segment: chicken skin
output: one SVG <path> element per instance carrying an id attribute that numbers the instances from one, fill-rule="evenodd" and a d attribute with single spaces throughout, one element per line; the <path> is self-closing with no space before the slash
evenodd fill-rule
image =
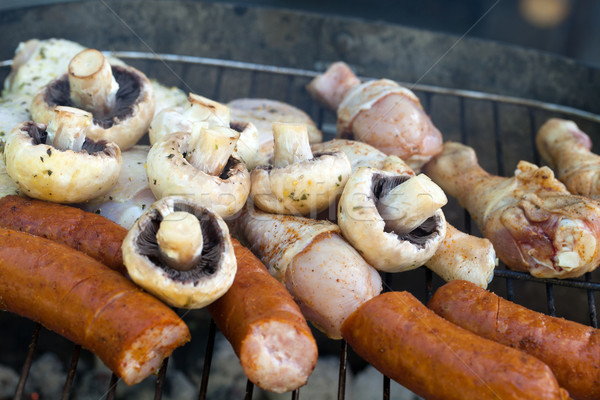
<path id="1" fill-rule="evenodd" d="M 337 111 L 337 125 L 338 137 L 345 138 L 352 137 L 357 140 L 370 144 L 388 155 L 395 155 L 401 158 L 416 172 L 433 156 L 441 151 L 442 136 L 423 109 L 417 96 L 410 90 L 388 79 L 373 80 L 361 83 L 346 64 L 339 62 L 333 64 L 325 73 L 316 77 L 306 88 L 312 97 L 324 105 Z"/>
<path id="2" fill-rule="evenodd" d="M 471 215 L 482 232 L 492 243 L 500 259 L 511 269 L 526 271 L 538 278 L 559 278 L 578 277 L 596 268 L 600 260 L 600 204 L 582 196 L 570 194 L 564 185 L 555 178 L 552 170 L 547 167 L 538 167 L 525 161 L 519 163 L 514 177 L 503 177 L 492 175 L 481 168 L 473 149 L 460 143 L 446 142 L 442 153 L 426 165 L 426 173 L 450 195 L 456 197 Z"/>
<path id="3" fill-rule="evenodd" d="M 556 171 L 557 177 L 567 188 L 571 193 L 585 196 L 600 201 L 600 156 L 591 152 L 592 144 L 590 137 L 585 133 L 572 121 L 554 118 L 548 120 L 540 129 L 536 137 L 537 148 L 542 158 Z"/>

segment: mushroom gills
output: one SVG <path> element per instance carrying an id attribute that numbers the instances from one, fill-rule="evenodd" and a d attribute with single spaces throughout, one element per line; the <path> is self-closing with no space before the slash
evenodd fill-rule
<path id="1" fill-rule="evenodd" d="M 103 115 L 95 114 L 93 120 L 94 124 L 106 129 L 110 128 L 117 123 L 128 118 L 131 114 L 131 106 L 138 98 L 140 94 L 142 82 L 138 76 L 129 72 L 126 68 L 118 66 L 113 66 L 112 71 L 114 78 L 120 87 L 116 93 L 114 105 L 110 112 Z M 65 75 L 58 79 L 52 84 L 47 86 L 47 90 L 45 92 L 44 101 L 51 106 L 65 106 L 76 107 L 72 100 L 70 95 L 71 91 L 68 75 Z"/>
<path id="2" fill-rule="evenodd" d="M 430 239 L 432 235 L 437 234 L 437 225 L 441 222 L 435 212 L 446 204 L 447 200 L 442 190 L 422 174 L 416 177 L 408 175 L 387 176 L 382 174 L 373 174 L 372 190 L 375 197 L 377 210 L 385 222 L 385 231 L 394 232 L 401 240 L 408 240 L 418 245 L 423 245 Z M 422 195 L 413 196 L 414 190 L 418 190 Z M 409 201 L 402 201 L 406 195 Z M 419 177 L 425 177 L 423 181 Z"/>
<path id="3" fill-rule="evenodd" d="M 155 265 L 164 270 L 170 279 L 180 282 L 186 283 L 191 282 L 195 285 L 203 278 L 214 274 L 219 264 L 222 251 L 220 247 L 220 242 L 216 239 L 220 236 L 218 223 L 210 218 L 201 216 L 199 219 L 194 213 L 192 208 L 184 205 L 179 205 L 175 207 L 173 212 L 182 212 L 189 213 L 195 216 L 200 223 L 203 238 L 202 249 L 200 257 L 195 258 L 196 262 L 188 269 L 177 269 L 164 262 L 164 257 L 158 245 L 157 237 L 163 217 L 157 212 L 156 218 L 153 218 L 145 230 L 140 232 L 137 240 L 137 244 L 141 255 L 145 256 Z"/>
<path id="4" fill-rule="evenodd" d="M 103 140 L 97 141 L 86 137 L 81 147 L 81 151 L 84 151 L 92 155 L 102 152 L 109 156 L 115 156 L 112 148 L 107 147 L 107 142 Z M 46 126 L 42 124 L 38 124 L 34 122 L 29 122 L 26 126 L 28 135 L 33 139 L 33 145 L 45 144 L 48 140 L 48 134 Z"/>

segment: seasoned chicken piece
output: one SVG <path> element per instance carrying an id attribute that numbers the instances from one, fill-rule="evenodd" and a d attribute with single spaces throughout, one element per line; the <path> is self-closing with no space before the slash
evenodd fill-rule
<path id="1" fill-rule="evenodd" d="M 567 188 L 571 193 L 586 196 L 596 200 L 600 200 L 600 156 L 591 152 L 592 144 L 590 137 L 578 128 L 575 122 L 571 121 L 553 118 L 548 120 L 539 130 L 536 139 L 536 144 L 541 157 L 556 171 L 557 177 Z"/>
<path id="2" fill-rule="evenodd" d="M 552 171 L 547 167 L 539 167 L 524 161 L 519 162 L 514 177 L 509 178 L 491 175 L 482 169 L 472 148 L 458 143 L 446 142 L 442 153 L 426 165 L 426 173 L 450 195 L 456 197 L 469 212 L 485 236 L 492 242 L 499 257 L 509 267 L 516 270 L 528 271 L 531 275 L 542 278 L 559 278 L 578 277 L 596 268 L 600 260 L 600 204 L 584 197 L 570 194 L 562 183 L 555 179 Z"/>
<path id="3" fill-rule="evenodd" d="M 433 156 L 441 151 L 442 136 L 423 109 L 417 96 L 410 90 L 386 79 L 368 81 L 362 84 L 346 64 L 338 62 L 332 65 L 324 74 L 317 77 L 306 87 L 313 98 L 337 111 L 338 119 L 337 123 L 338 137 L 351 137 L 369 144 L 389 155 L 395 155 L 401 158 L 413 169 L 417 171 Z"/>
<path id="4" fill-rule="evenodd" d="M 348 316 L 361 305 L 381 292 L 382 284 L 380 276 L 340 234 L 339 227 L 331 222 L 300 217 L 271 214 L 245 207 L 236 221 L 232 221 L 233 229 L 265 265 L 271 274 L 283 284 L 292 295 L 306 318 L 329 337 L 335 339 L 341 338 L 341 326 Z"/>
<path id="5" fill-rule="evenodd" d="M 227 104 L 230 109 L 232 123 L 243 123 L 250 122 L 255 126 L 258 131 L 259 141 L 259 160 L 258 165 L 265 165 L 269 163 L 273 156 L 274 146 L 274 139 L 272 122 L 305 124 L 308 129 L 309 140 L 310 144 L 322 142 L 322 133 L 307 113 L 291 105 L 275 100 L 242 98 L 231 101 Z"/>

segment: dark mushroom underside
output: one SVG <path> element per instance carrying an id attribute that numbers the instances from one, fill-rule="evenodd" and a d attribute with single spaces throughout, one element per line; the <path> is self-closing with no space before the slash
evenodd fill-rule
<path id="1" fill-rule="evenodd" d="M 107 147 L 107 143 L 105 140 L 95 141 L 86 137 L 86 138 L 82 146 L 82 152 L 84 151 L 91 155 L 98 155 L 99 153 L 103 153 L 110 157 L 115 157 L 116 155 L 114 148 Z M 33 122 L 26 122 L 22 128 L 32 139 L 34 145 L 46 144 L 47 136 L 46 126 L 44 124 L 40 124 Z M 56 151 L 61 151 L 57 149 Z"/>
<path id="2" fill-rule="evenodd" d="M 133 115 L 133 105 L 140 101 L 139 97 L 140 95 L 142 82 L 139 76 L 122 67 L 116 66 L 112 66 L 112 73 L 119 86 L 116 96 L 116 102 L 114 107 L 109 114 L 99 120 L 94 114 L 93 123 L 107 130 L 118 122 L 127 119 Z M 52 107 L 59 106 L 64 106 L 75 107 L 71 101 L 70 96 L 70 86 L 67 73 L 50 84 L 44 94 L 44 101 Z"/>
<path id="3" fill-rule="evenodd" d="M 196 211 L 190 206 L 183 204 L 179 204 L 174 207 L 173 212 L 184 211 L 192 214 L 196 216 L 200 222 L 203 236 L 203 250 L 198 264 L 188 271 L 181 271 L 170 267 L 163 262 L 160 253 L 157 242 L 156 237 L 162 218 L 159 213 L 155 210 L 150 214 L 152 221 L 144 226 L 137 239 L 136 244 L 141 255 L 146 257 L 156 266 L 164 270 L 173 281 L 198 285 L 201 279 L 215 273 L 221 261 L 221 255 L 224 251 L 224 242 L 218 238 L 221 238 L 220 228 L 217 221 Z"/>
<path id="4" fill-rule="evenodd" d="M 406 240 L 411 242 L 420 247 L 424 247 L 427 242 L 440 234 L 438 227 L 439 227 L 442 221 L 438 215 L 434 215 L 426 220 L 419 226 L 410 232 L 397 235 L 400 240 Z M 372 186 L 371 188 L 375 198 L 375 202 L 379 201 L 379 199 L 385 196 L 393 189 L 397 186 L 407 181 L 412 176 L 387 176 L 380 174 L 374 174 L 372 178 Z"/>

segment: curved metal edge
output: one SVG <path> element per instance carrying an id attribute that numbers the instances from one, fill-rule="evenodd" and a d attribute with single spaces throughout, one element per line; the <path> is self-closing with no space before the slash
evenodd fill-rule
<path id="1" fill-rule="evenodd" d="M 237 61 L 185 55 L 131 51 L 104 51 L 105 55 L 124 59 L 147 60 L 156 60 L 164 63 L 169 62 L 184 63 L 228 68 L 251 71 L 264 72 L 282 75 L 289 75 L 309 78 L 313 78 L 319 75 L 320 71 L 284 67 Z M 417 84 L 399 81 L 398 83 L 413 90 L 437 94 L 449 95 L 473 99 L 493 101 L 502 103 L 536 108 L 581 118 L 600 124 L 600 115 L 570 107 L 531 99 L 514 97 L 461 89 L 453 89 L 431 85 Z M 12 66 L 12 60 L 0 61 L 0 68 Z M 371 80 L 377 78 L 360 76 L 360 80 Z"/>

